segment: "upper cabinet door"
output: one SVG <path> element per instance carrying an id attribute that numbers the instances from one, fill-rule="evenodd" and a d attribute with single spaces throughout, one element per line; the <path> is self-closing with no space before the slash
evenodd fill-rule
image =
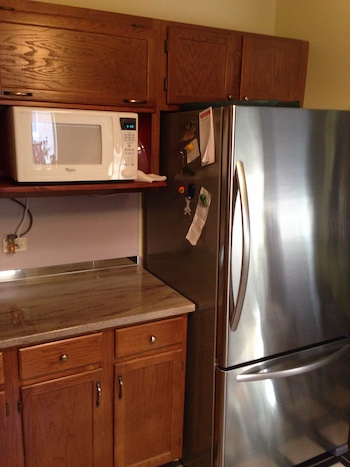
<path id="1" fill-rule="evenodd" d="M 241 52 L 241 34 L 228 31 L 197 26 L 170 25 L 168 29 L 168 51 L 167 104 L 176 104 L 190 102 L 217 101 L 237 99 L 239 95 L 239 83 Z"/>
<path id="2" fill-rule="evenodd" d="M 240 99 L 251 100 L 260 100 L 271 99 L 281 101 L 299 101 L 303 104 L 306 76 L 308 52 L 308 42 L 304 41 L 270 36 L 244 34 L 243 42 L 241 84 Z"/>
<path id="3" fill-rule="evenodd" d="M 60 8 L 56 6 L 51 6 L 50 15 L 31 12 L 0 10 L 0 74 L 1 100 L 12 99 L 94 105 L 133 105 L 149 107 L 155 106 L 155 70 L 156 33 L 153 27 L 153 20 L 102 12 L 65 7 Z"/>

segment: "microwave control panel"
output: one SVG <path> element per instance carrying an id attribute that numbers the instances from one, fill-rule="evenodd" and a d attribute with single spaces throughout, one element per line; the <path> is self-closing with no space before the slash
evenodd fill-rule
<path id="1" fill-rule="evenodd" d="M 120 124 L 122 139 L 122 158 L 120 170 L 121 175 L 125 179 L 134 179 L 137 177 L 138 161 L 138 138 L 137 117 L 124 117 L 120 117 Z"/>

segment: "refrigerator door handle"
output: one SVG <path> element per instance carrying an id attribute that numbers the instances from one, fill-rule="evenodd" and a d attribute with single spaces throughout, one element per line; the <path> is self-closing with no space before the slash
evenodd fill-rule
<path id="1" fill-rule="evenodd" d="M 236 382 L 247 382 L 260 381 L 270 379 L 276 379 L 283 378 L 300 375 L 321 368 L 338 359 L 350 350 L 350 345 L 346 345 L 331 354 L 326 356 L 319 359 L 314 362 L 284 370 L 276 371 L 270 371 L 266 368 L 256 372 L 254 368 L 246 372 L 244 372 L 236 376 Z"/>
<path id="2" fill-rule="evenodd" d="M 240 277 L 237 294 L 236 301 L 233 307 L 230 307 L 230 325 L 231 331 L 235 331 L 237 328 L 241 317 L 248 279 L 250 256 L 250 245 L 251 241 L 249 207 L 246 180 L 244 166 L 242 161 L 238 161 L 235 170 L 235 180 L 237 188 L 236 195 L 239 194 L 241 209 L 242 233 L 242 256 Z M 232 277 L 233 279 L 233 271 L 235 266 L 233 263 L 233 255 L 231 254 L 231 292 L 233 290 Z"/>

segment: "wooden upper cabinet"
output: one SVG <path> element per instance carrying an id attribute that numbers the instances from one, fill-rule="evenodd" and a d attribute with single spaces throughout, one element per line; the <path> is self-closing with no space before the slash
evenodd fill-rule
<path id="1" fill-rule="evenodd" d="M 167 104 L 177 104 L 189 102 L 230 101 L 233 100 L 256 100 L 303 101 L 306 77 L 308 50 L 308 42 L 299 40 L 197 26 L 174 24 L 168 24 L 168 38 L 166 43 L 167 59 L 167 77 L 166 82 Z"/>
<path id="2" fill-rule="evenodd" d="M 2 101 L 17 99 L 42 102 L 74 104 L 155 107 L 155 79 L 151 79 L 155 73 L 156 59 L 155 55 L 156 35 L 152 19 L 143 18 L 91 10 L 32 2 L 19 1 L 7 9 L 0 8 L 0 80 Z"/>
<path id="3" fill-rule="evenodd" d="M 219 101 L 233 99 L 237 99 L 239 95 L 240 58 L 241 50 L 241 34 L 223 30 L 198 26 L 169 25 L 168 29 L 167 52 L 167 104 L 178 104 L 187 102 L 210 101 Z"/>
<path id="4" fill-rule="evenodd" d="M 268 36 L 244 34 L 243 39 L 241 83 L 240 99 L 251 100 L 262 100 L 269 99 L 281 101 L 299 101 L 303 104 L 306 76 L 308 52 L 308 42 L 299 40 Z"/>

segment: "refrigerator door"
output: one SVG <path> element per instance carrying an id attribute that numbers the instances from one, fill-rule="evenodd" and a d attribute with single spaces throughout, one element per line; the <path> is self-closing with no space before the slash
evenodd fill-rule
<path id="1" fill-rule="evenodd" d="M 285 467 L 294 466 L 328 451 L 339 455 L 347 451 L 350 414 L 350 368 L 348 364 L 350 353 L 350 338 L 334 343 L 291 354 L 257 364 L 228 371 L 217 369 L 216 379 L 217 383 L 216 452 L 215 467 L 221 467 Z"/>
<path id="2" fill-rule="evenodd" d="M 218 366 L 226 368 L 333 339 L 350 333 L 350 206 L 348 200 L 350 189 L 350 112 L 278 108 L 233 107 L 224 109 L 224 132 L 227 136 L 222 158 L 234 159 L 235 168 L 227 169 L 233 183 L 227 183 L 230 202 L 227 227 L 222 226 L 221 247 L 224 265 L 220 270 L 219 281 L 220 286 L 218 322 Z M 237 166 L 244 174 L 244 188 L 242 193 L 237 175 Z M 242 295 L 242 279 L 247 275 L 247 282 L 244 286 Z"/>

